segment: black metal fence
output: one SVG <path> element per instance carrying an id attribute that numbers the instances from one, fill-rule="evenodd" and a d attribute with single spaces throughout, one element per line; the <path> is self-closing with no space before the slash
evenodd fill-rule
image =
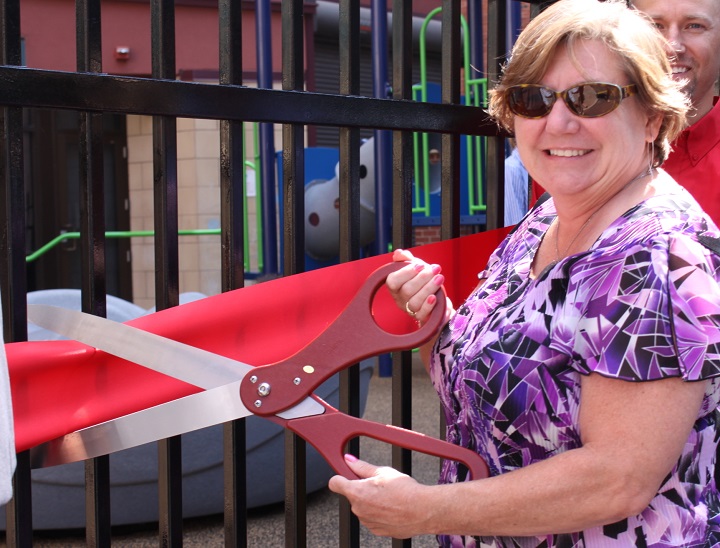
<path id="1" fill-rule="evenodd" d="M 303 0 L 283 0 L 282 91 L 242 86 L 241 3 L 235 0 L 218 0 L 220 35 L 220 85 L 176 81 L 174 0 L 151 0 L 152 78 L 119 77 L 102 73 L 100 0 L 76 0 L 77 73 L 22 68 L 20 21 L 21 0 L 2 0 L 0 16 L 0 101 L 3 127 L 1 157 L 0 230 L 0 278 L 6 342 L 27 340 L 25 182 L 26 154 L 23 141 L 23 109 L 38 108 L 69 109 L 80 114 L 82 310 L 104 316 L 106 311 L 105 221 L 103 211 L 103 151 L 101 137 L 103 112 L 153 116 L 155 266 L 155 293 L 158 310 L 175 306 L 179 299 L 178 232 L 178 193 L 176 123 L 178 117 L 217 119 L 221 128 L 221 188 L 222 290 L 232 290 L 243 286 L 242 121 L 282 124 L 284 210 L 280 233 L 284 239 L 282 265 L 286 276 L 304 269 L 303 193 L 305 132 L 307 124 L 340 127 L 341 217 L 340 234 L 342 262 L 359 258 L 359 132 L 362 127 L 392 132 L 392 244 L 397 247 L 412 246 L 411 194 L 413 130 L 442 134 L 442 239 L 460 236 L 458 181 L 460 135 L 496 135 L 496 128 L 480 110 L 460 105 L 460 0 L 442 0 L 442 104 L 411 102 L 412 8 L 411 0 L 393 2 L 391 100 L 358 96 L 359 0 L 340 0 L 340 95 L 324 95 L 303 91 Z M 243 488 L 245 433 L 243 421 L 225 425 L 225 545 L 247 545 L 246 496 Z M 183 543 L 180 446 L 177 438 L 159 442 L 159 545 L 179 547 Z M 86 461 L 86 536 L 89 547 L 111 545 L 109 467 L 108 456 Z M 286 442 L 286 546 L 305 546 L 305 444 L 289 433 Z M 29 454 L 19 453 L 14 498 L 7 508 L 7 543 L 11 546 L 31 546 L 33 537 Z M 503 141 L 498 137 L 488 139 L 487 228 L 501 225 Z M 404 427 L 410 418 L 410 353 L 393 355 L 393 422 Z M 506 0 L 489 0 L 487 55 L 491 82 L 505 43 Z M 350 370 L 341 378 L 341 407 L 351 412 L 357 409 L 357 378 Z M 359 529 L 346 506 L 341 507 L 340 546 L 357 546 Z M 406 450 L 393 451 L 393 466 L 408 471 L 411 463 Z M 411 545 L 410 541 L 393 541 L 398 545 Z"/>

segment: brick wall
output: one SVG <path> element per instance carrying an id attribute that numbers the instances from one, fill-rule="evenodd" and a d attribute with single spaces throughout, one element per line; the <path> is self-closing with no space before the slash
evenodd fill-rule
<path id="1" fill-rule="evenodd" d="M 413 229 L 413 245 L 418 246 L 440 241 L 440 226 L 420 226 Z M 474 225 L 463 225 L 460 229 L 460 235 L 462 236 L 472 234 L 478 232 L 478 226 Z"/>

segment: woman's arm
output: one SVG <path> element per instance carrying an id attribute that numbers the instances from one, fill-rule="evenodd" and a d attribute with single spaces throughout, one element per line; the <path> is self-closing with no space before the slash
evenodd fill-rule
<path id="1" fill-rule="evenodd" d="M 583 446 L 518 470 L 488 479 L 450 485 L 424 486 L 392 469 L 376 467 L 362 461 L 349 463 L 358 475 L 367 479 L 352 482 L 336 475 L 330 482 L 330 489 L 347 497 L 360 520 L 375 534 L 403 538 L 423 534 L 448 534 L 502 536 L 527 536 L 572 532 L 610 523 L 642 512 L 656 494 L 664 479 L 676 463 L 688 438 L 703 398 L 707 382 L 685 382 L 676 378 L 647 382 L 625 382 L 593 374 L 583 378 L 579 425 Z"/>

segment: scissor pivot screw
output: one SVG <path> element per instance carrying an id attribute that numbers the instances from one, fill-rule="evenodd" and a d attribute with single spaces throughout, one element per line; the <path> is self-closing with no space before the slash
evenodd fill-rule
<path id="1" fill-rule="evenodd" d="M 254 403 L 255 407 L 257 408 L 261 407 L 262 403 L 262 401 L 260 400 L 256 400 Z"/>
<path id="2" fill-rule="evenodd" d="M 258 379 L 257 376 L 254 375 L 249 378 L 249 379 L 252 384 L 256 383 Z"/>
<path id="3" fill-rule="evenodd" d="M 258 387 L 258 394 L 263 397 L 265 397 L 269 395 L 271 391 L 271 386 L 269 383 L 263 382 L 265 383 L 261 383 Z"/>
<path id="4" fill-rule="evenodd" d="M 301 383 L 301 379 L 298 377 L 296 377 L 293 381 L 295 385 L 299 385 Z"/>

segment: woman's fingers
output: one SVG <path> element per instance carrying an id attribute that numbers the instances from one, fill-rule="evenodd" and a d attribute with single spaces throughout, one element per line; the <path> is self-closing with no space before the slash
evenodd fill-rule
<path id="1" fill-rule="evenodd" d="M 387 278 L 387 285 L 392 294 L 397 294 L 406 299 L 412 297 L 421 290 L 424 286 L 432 281 L 433 277 L 441 272 L 441 266 L 434 264 L 429 264 L 412 256 L 409 252 L 402 250 L 396 250 L 393 255 L 393 259 L 398 262 L 403 261 L 408 263 L 404 267 L 390 274 Z M 428 291 L 427 294 L 433 293 L 438 290 Z"/>
<path id="2" fill-rule="evenodd" d="M 437 303 L 436 293 L 444 283 L 445 279 L 441 272 L 441 267 L 436 264 L 429 264 L 413 256 L 411 252 L 399 248 L 393 252 L 393 261 L 407 261 L 407 265 L 389 275 L 386 284 L 397 306 L 421 322 L 427 318 Z"/>
<path id="3" fill-rule="evenodd" d="M 394 250 L 392 258 L 394 262 L 407 261 L 411 261 L 415 258 L 410 251 L 401 249 Z"/>
<path id="4" fill-rule="evenodd" d="M 365 526 L 376 535 L 406 538 L 413 535 L 417 528 L 414 508 L 408 508 L 407 501 L 415 499 L 414 494 L 420 486 L 416 481 L 392 468 L 384 466 L 375 466 L 347 454 L 346 462 L 360 480 L 348 480 L 341 476 L 335 476 L 330 479 L 329 486 L 330 490 L 347 498 L 354 512 Z"/>

